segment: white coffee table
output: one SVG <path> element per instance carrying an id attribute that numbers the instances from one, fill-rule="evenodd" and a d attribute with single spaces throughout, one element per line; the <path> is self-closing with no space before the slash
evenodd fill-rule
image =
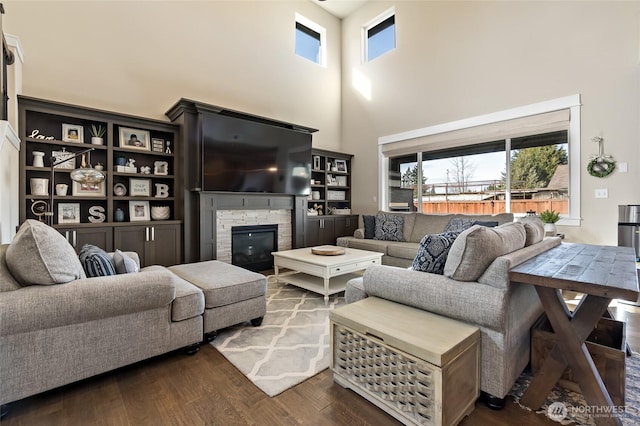
<path id="1" fill-rule="evenodd" d="M 317 293 L 324 295 L 324 300 L 327 304 L 330 295 L 344 291 L 348 280 L 361 276 L 361 271 L 365 270 L 368 266 L 381 264 L 382 253 L 349 248 L 345 248 L 345 254 L 329 256 L 313 254 L 312 247 L 283 251 L 273 252 L 275 276 L 277 281 L 284 282 Z M 280 268 L 288 268 L 294 272 L 282 274 L 278 273 Z M 322 248 L 338 248 L 331 246 L 322 246 Z"/>

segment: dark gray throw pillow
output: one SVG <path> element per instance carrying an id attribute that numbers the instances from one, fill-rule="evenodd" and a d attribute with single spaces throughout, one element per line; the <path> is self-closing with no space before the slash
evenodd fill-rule
<path id="1" fill-rule="evenodd" d="M 87 277 L 94 277 L 116 275 L 115 267 L 112 261 L 111 256 L 102 249 L 93 245 L 85 244 L 80 251 L 79 258 Z"/>
<path id="2" fill-rule="evenodd" d="M 364 229 L 364 238 L 367 239 L 373 239 L 375 236 L 375 216 L 373 215 L 363 215 Z"/>
<path id="3" fill-rule="evenodd" d="M 414 270 L 419 271 L 433 273 L 443 275 L 445 265 L 450 248 L 455 240 L 462 231 L 456 232 L 447 232 L 439 234 L 428 234 L 423 237 L 419 245 L 418 251 L 412 265 Z"/>
<path id="4" fill-rule="evenodd" d="M 499 223 L 498 221 L 476 221 L 472 224 L 476 225 L 488 227 L 496 227 L 500 224 Z"/>
<path id="5" fill-rule="evenodd" d="M 397 241 L 404 241 L 403 232 L 404 218 L 398 215 L 383 213 L 378 213 L 375 218 L 375 233 L 374 240 Z"/>

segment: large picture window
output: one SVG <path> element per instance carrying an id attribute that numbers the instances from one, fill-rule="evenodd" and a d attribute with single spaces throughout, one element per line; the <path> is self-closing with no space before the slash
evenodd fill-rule
<path id="1" fill-rule="evenodd" d="M 382 171 L 380 208 L 384 210 L 399 210 L 441 214 L 453 213 L 476 214 L 494 214 L 506 212 L 523 215 L 529 212 L 539 213 L 545 210 L 554 210 L 561 214 L 561 224 L 578 226 L 580 215 L 580 177 L 578 165 L 580 160 L 579 95 L 569 97 L 412 131 L 379 138 Z"/>

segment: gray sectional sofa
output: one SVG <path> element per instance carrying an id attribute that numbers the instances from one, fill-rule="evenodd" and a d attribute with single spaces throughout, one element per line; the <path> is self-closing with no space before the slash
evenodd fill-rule
<path id="1" fill-rule="evenodd" d="M 560 238 L 544 238 L 543 224 L 535 218 L 521 222 L 512 222 L 493 228 L 475 225 L 459 234 L 451 246 L 444 267 L 443 275 L 384 265 L 368 267 L 363 277 L 348 281 L 345 297 L 349 304 L 371 295 L 421 309 L 477 326 L 481 331 L 481 389 L 484 393 L 489 406 L 500 408 L 507 394 L 529 361 L 530 353 L 530 328 L 543 311 L 540 301 L 535 290 L 532 286 L 509 281 L 509 269 L 561 243 Z M 399 252 L 390 250 L 401 246 L 390 244 L 386 246 L 387 258 L 396 262 L 408 260 L 392 255 Z M 444 220 L 440 220 L 428 227 L 421 222 L 420 229 L 439 229 Z M 363 239 L 349 239 L 349 247 L 354 240 L 360 243 Z"/>
<path id="2" fill-rule="evenodd" d="M 140 272 L 87 278 L 74 249 L 56 230 L 40 222 L 27 219 L 9 245 L 0 245 L 0 406 L 45 391 L 177 349 L 185 348 L 188 353 L 195 353 L 203 340 L 205 304 L 217 306 L 215 326 L 224 327 L 251 320 L 257 324 L 266 310 L 266 277 L 215 261 L 184 265 L 181 270 L 185 276 L 192 269 L 209 279 L 201 281 L 216 287 L 218 292 L 206 292 L 167 268 L 156 265 L 143 268 Z M 136 253 L 126 253 L 129 262 L 133 261 L 139 270 L 139 259 Z M 248 311 L 244 300 L 250 298 L 253 309 Z M 219 292 L 235 294 L 222 298 Z"/>
<path id="3" fill-rule="evenodd" d="M 403 220 L 403 226 L 402 231 L 403 241 L 394 241 L 370 239 L 364 239 L 364 229 L 360 228 L 355 231 L 354 236 L 340 237 L 336 240 L 338 246 L 379 252 L 383 253 L 382 264 L 392 266 L 407 267 L 411 266 L 421 240 L 425 235 L 442 233 L 453 218 L 463 219 L 484 222 L 496 222 L 500 225 L 514 221 L 513 213 L 505 213 L 493 215 L 431 214 L 394 212 L 390 214 L 401 216 Z M 390 212 L 378 212 L 388 214 Z"/>

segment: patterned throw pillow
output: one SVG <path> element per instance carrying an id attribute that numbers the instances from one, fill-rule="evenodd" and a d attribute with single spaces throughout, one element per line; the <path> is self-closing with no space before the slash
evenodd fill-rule
<path id="1" fill-rule="evenodd" d="M 429 234 L 424 236 L 421 241 L 415 258 L 414 258 L 412 266 L 414 270 L 419 271 L 433 273 L 443 275 L 445 265 L 450 248 L 461 231 L 459 232 L 447 232 L 439 234 Z"/>
<path id="2" fill-rule="evenodd" d="M 378 213 L 375 218 L 375 233 L 374 240 L 397 241 L 403 241 L 403 231 L 404 219 L 402 216 L 383 213 Z"/>
<path id="3" fill-rule="evenodd" d="M 454 217 L 450 220 L 445 229 L 444 232 L 460 232 L 465 230 L 469 228 L 474 225 L 475 221 L 474 219 Z"/>
<path id="4" fill-rule="evenodd" d="M 363 215 L 364 229 L 364 238 L 367 239 L 373 239 L 375 236 L 375 216 L 373 215 Z"/>
<path id="5" fill-rule="evenodd" d="M 139 267 L 135 260 L 120 250 L 116 249 L 113 257 L 113 261 L 117 274 L 134 273 L 139 272 Z"/>
<path id="6" fill-rule="evenodd" d="M 116 271 L 111 258 L 104 250 L 96 246 L 85 244 L 80 251 L 79 258 L 87 277 L 94 277 L 116 275 Z"/>

